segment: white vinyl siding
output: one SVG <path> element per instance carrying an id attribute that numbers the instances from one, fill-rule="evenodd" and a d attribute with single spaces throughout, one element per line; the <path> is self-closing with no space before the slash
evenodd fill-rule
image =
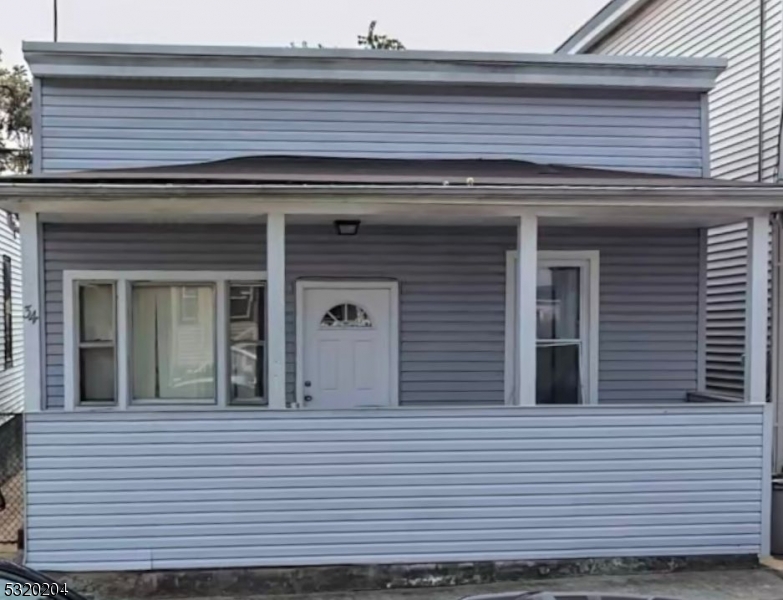
<path id="1" fill-rule="evenodd" d="M 783 53 L 783 2 L 778 0 L 686 0 L 654 0 L 589 51 L 601 54 L 729 58 L 729 66 L 709 96 L 710 118 L 711 174 L 716 177 L 742 180 L 776 182 L 778 177 Z M 714 229 L 709 232 L 707 331 L 707 388 L 712 392 L 741 397 L 744 385 L 742 358 L 744 351 L 745 260 L 747 253 L 747 229 L 744 223 Z"/>
<path id="2" fill-rule="evenodd" d="M 511 407 L 438 410 L 408 409 L 332 412 L 287 411 L 283 412 L 37 413 L 27 417 L 27 565 L 37 569 L 73 571 L 562 559 L 566 558 L 758 554 L 762 546 L 763 406 L 730 405 L 705 407 Z"/>
<path id="3" fill-rule="evenodd" d="M 179 164 L 264 154 L 380 158 L 498 158 L 687 175 L 701 175 L 700 108 L 698 94 L 613 93 L 581 92 L 577 94 L 531 92 L 527 95 L 477 94 L 458 89 L 437 92 L 372 86 L 357 88 L 297 88 L 274 86 L 233 85 L 221 90 L 180 84 L 152 83 L 105 84 L 86 81 L 69 83 L 44 80 L 42 92 L 42 163 L 44 172 Z"/>
<path id="4" fill-rule="evenodd" d="M 17 413 L 22 412 L 24 405 L 24 384 L 23 327 L 23 310 L 21 272 L 21 248 L 19 234 L 14 232 L 9 223 L 8 214 L 4 211 L 0 211 L 0 256 L 5 255 L 11 258 L 12 353 L 14 365 L 6 369 L 0 363 L 0 423 L 2 419 L 2 413 Z M 0 321 L 0 344 L 4 339 L 3 325 Z"/>

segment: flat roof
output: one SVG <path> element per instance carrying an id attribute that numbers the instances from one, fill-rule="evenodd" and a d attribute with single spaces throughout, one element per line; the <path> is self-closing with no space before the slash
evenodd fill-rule
<path id="1" fill-rule="evenodd" d="M 60 78 L 222 80 L 440 85 L 596 87 L 704 91 L 711 89 L 717 77 L 728 64 L 723 59 L 595 56 L 576 56 L 564 54 L 521 54 L 515 53 L 345 49 L 283 48 L 81 43 L 24 42 L 23 51 L 33 75 L 42 78 Z"/>

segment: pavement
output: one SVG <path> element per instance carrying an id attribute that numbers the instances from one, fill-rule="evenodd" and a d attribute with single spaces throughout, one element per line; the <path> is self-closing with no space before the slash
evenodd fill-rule
<path id="1" fill-rule="evenodd" d="M 397 590 L 341 592 L 274 596 L 275 600 L 457 600 L 472 595 L 506 591 L 525 591 L 536 590 L 626 594 L 635 594 L 645 598 L 662 597 L 680 600 L 783 600 L 783 575 L 770 568 L 690 572 L 620 576 L 587 576 L 532 582 L 509 582 L 483 585 Z M 242 599 L 251 600 L 253 595 Z M 264 596 L 265 600 L 269 600 L 270 596 Z"/>

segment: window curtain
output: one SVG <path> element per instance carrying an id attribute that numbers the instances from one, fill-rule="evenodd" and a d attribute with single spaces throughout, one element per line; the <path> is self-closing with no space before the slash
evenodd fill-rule
<path id="1" fill-rule="evenodd" d="M 214 399 L 216 394 L 215 381 L 215 294 L 212 286 L 135 286 L 132 291 L 132 337 L 133 397 L 137 399 Z M 197 313 L 193 315 L 192 296 L 197 295 Z M 182 315 L 183 301 L 190 303 L 184 320 Z"/>

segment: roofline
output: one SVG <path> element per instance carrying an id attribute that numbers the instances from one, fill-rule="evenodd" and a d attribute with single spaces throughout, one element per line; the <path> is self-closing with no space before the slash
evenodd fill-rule
<path id="1" fill-rule="evenodd" d="M 564 42 L 554 51 L 559 54 L 576 54 L 587 51 L 601 41 L 625 21 L 647 4 L 652 0 L 612 0 L 581 26 Z"/>
<path id="2" fill-rule="evenodd" d="M 490 201 L 509 206 L 673 207 L 708 209 L 712 207 L 731 207 L 774 211 L 783 209 L 783 186 L 767 185 L 722 185 L 698 186 L 656 185 L 652 184 L 634 185 L 597 181 L 591 184 L 530 185 L 390 185 L 342 184 L 338 185 L 248 184 L 217 185 L 213 184 L 148 184 L 0 183 L 0 208 L 12 210 L 21 204 L 28 205 L 36 202 L 59 203 L 90 201 L 184 199 L 188 198 L 225 199 L 229 196 L 266 201 L 277 198 L 351 202 L 379 201 L 404 205 L 431 203 L 477 205 Z"/>
<path id="3" fill-rule="evenodd" d="M 509 86 L 541 86 L 664 89 L 686 91 L 708 91 L 727 64 L 723 59 L 715 59 L 585 56 L 475 52 L 342 49 L 264 48 L 250 47 L 24 42 L 23 51 L 34 78 L 143 78 L 147 79 L 280 81 L 291 82 Z"/>

